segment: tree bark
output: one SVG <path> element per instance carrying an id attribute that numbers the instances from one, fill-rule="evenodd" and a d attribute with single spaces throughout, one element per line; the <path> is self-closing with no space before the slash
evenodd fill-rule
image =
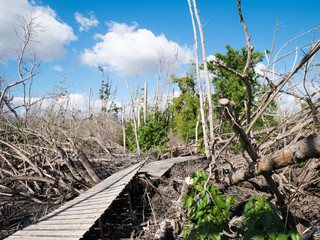
<path id="1" fill-rule="evenodd" d="M 232 174 L 226 178 L 221 181 L 223 187 L 226 187 L 240 183 L 249 179 L 265 173 L 291 165 L 298 163 L 304 162 L 312 158 L 320 158 L 320 133 L 310 135 L 294 144 L 288 146 L 283 149 L 278 151 L 273 154 L 263 157 L 259 161 L 255 162 L 247 169 L 240 170 Z"/>
<path id="2" fill-rule="evenodd" d="M 237 117 L 234 112 L 233 107 L 229 100 L 227 99 L 220 99 L 219 104 L 220 102 L 221 106 L 225 108 L 226 114 L 225 114 L 230 122 L 234 131 L 236 135 L 239 135 L 239 138 L 241 143 L 243 147 L 247 152 L 253 161 L 256 162 L 259 158 L 259 156 L 256 151 L 252 145 L 250 140 L 238 121 Z M 262 174 L 265 178 L 269 185 L 271 189 L 277 197 L 281 204 L 282 206 L 284 203 L 284 199 L 282 195 L 278 189 L 276 184 L 269 173 L 263 172 Z"/>
<path id="3" fill-rule="evenodd" d="M 88 173 L 90 177 L 94 180 L 95 183 L 99 183 L 101 180 L 97 174 L 96 173 L 92 166 L 92 165 L 86 155 L 79 149 L 78 148 L 77 154 L 79 158 L 79 160 L 82 164 Z"/>

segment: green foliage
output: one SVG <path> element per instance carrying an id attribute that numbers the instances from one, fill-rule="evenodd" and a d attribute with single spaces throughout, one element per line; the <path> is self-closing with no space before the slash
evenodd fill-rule
<path id="1" fill-rule="evenodd" d="M 212 80 L 215 90 L 215 92 L 213 96 L 213 100 L 218 104 L 219 99 L 223 98 L 227 98 L 231 100 L 235 103 L 235 111 L 238 113 L 244 111 L 244 101 L 247 100 L 247 92 L 244 84 L 242 80 L 238 77 L 228 71 L 224 69 L 215 67 L 212 63 L 208 63 L 208 67 L 209 71 L 215 75 Z M 218 52 L 215 54 L 216 60 L 221 62 L 225 65 L 234 70 L 240 73 L 242 73 L 245 67 L 247 59 L 248 52 L 246 48 L 242 47 L 240 51 L 232 49 L 229 44 L 226 47 L 227 53 L 224 55 Z M 248 72 L 248 79 L 251 85 L 252 89 L 252 95 L 257 90 L 260 85 L 258 82 L 258 77 L 255 72 L 254 69 L 257 63 L 261 62 L 263 58 L 263 53 L 257 52 L 253 52 L 251 61 Z"/>
<path id="2" fill-rule="evenodd" d="M 179 88 L 182 93 L 183 94 L 187 92 L 191 92 L 193 93 L 197 92 L 195 90 L 196 83 L 195 80 L 194 73 L 187 73 L 185 77 L 179 78 L 173 77 L 172 80 L 173 83 L 177 83 Z"/>
<path id="3" fill-rule="evenodd" d="M 258 198 L 255 196 L 253 196 L 246 205 L 244 211 L 244 215 L 245 223 L 240 231 L 245 239 L 243 240 L 248 240 L 252 239 L 257 240 L 265 239 L 276 240 L 285 240 L 290 238 L 293 239 L 302 239 L 301 235 L 292 231 L 287 230 L 284 225 L 277 212 L 278 211 L 275 205 L 271 203 L 267 203 L 267 200 L 263 197 Z"/>
<path id="4" fill-rule="evenodd" d="M 192 176 L 194 186 L 192 188 L 189 194 L 186 195 L 182 204 L 182 207 L 187 206 L 191 210 L 189 214 L 189 220 L 192 225 L 184 228 L 183 232 L 186 239 L 212 239 L 216 240 L 221 239 L 229 239 L 223 232 L 224 231 L 231 233 L 228 223 L 230 221 L 229 214 L 231 204 L 236 203 L 236 201 L 232 196 L 222 197 L 220 192 L 216 190 L 215 186 L 209 183 L 205 188 L 204 186 L 207 180 L 207 174 L 203 171 L 198 172 L 194 172 Z"/>
<path id="5" fill-rule="evenodd" d="M 155 117 L 151 119 L 144 125 L 140 125 L 137 130 L 140 148 L 142 150 L 147 150 L 154 149 L 161 150 L 166 148 L 166 143 L 169 140 L 167 135 L 162 125 L 158 122 L 156 118 Z M 126 134 L 128 142 L 128 148 L 130 151 L 134 151 L 137 149 L 137 145 L 135 136 L 132 124 L 132 121 L 131 121 L 127 123 L 126 128 Z"/>
<path id="6" fill-rule="evenodd" d="M 211 184 L 207 184 L 207 173 L 202 171 L 192 173 L 193 186 L 183 200 L 182 207 L 186 206 L 189 210 L 189 225 L 183 228 L 184 239 L 211 239 L 215 240 L 232 239 L 225 233 L 231 233 L 229 226 L 229 212 L 232 204 L 236 204 L 238 202 L 231 196 L 222 197 L 220 192 L 216 190 L 215 186 Z M 266 239 L 271 240 L 285 240 L 289 239 L 296 240 L 302 240 L 302 236 L 294 231 L 286 229 L 277 212 L 276 206 L 269 202 L 263 197 L 258 198 L 254 195 L 248 202 L 245 207 L 243 215 L 244 223 L 237 233 L 237 237 L 246 240 L 262 240 Z"/>
<path id="7" fill-rule="evenodd" d="M 200 110 L 199 97 L 195 90 L 196 83 L 195 82 L 195 78 L 193 73 L 187 73 L 185 77 L 179 78 L 174 78 L 171 80 L 175 83 L 177 83 L 181 92 L 180 96 L 173 98 L 170 107 L 170 109 L 173 114 L 173 118 L 171 124 L 172 127 L 177 130 L 178 135 L 181 139 L 185 139 L 188 131 L 189 133 L 189 139 L 195 139 L 195 131 L 198 119 L 199 119 Z M 198 127 L 198 134 L 200 138 L 202 135 L 202 128 L 200 124 Z"/>
<path id="8" fill-rule="evenodd" d="M 104 68 L 100 66 L 98 68 L 101 73 L 102 73 L 102 77 L 101 84 L 99 91 L 99 99 L 103 101 L 108 101 L 110 97 L 111 93 L 111 84 L 109 78 L 109 74 L 105 80 Z"/>
<path id="9" fill-rule="evenodd" d="M 102 75 L 101 83 L 99 91 L 99 98 L 102 102 L 101 112 L 104 113 L 108 112 L 109 113 L 113 113 L 113 114 L 116 118 L 118 114 L 120 109 L 115 103 L 112 99 L 112 97 L 115 92 L 112 92 L 112 83 L 109 78 L 109 74 L 107 74 L 107 78 L 105 78 L 105 75 L 104 68 L 100 66 L 98 68 Z"/>
<path id="10" fill-rule="evenodd" d="M 54 88 L 54 94 L 55 94 L 54 98 L 57 102 L 60 98 L 65 97 L 68 95 L 68 89 L 70 86 L 66 84 L 67 79 L 66 77 L 62 77 L 64 78 L 60 81 L 60 85 L 55 85 Z"/>

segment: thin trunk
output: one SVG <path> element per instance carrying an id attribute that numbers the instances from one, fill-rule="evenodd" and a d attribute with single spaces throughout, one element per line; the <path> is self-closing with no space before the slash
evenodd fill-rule
<path id="1" fill-rule="evenodd" d="M 173 150 L 172 137 L 172 128 L 170 128 L 170 146 L 171 158 L 173 158 Z"/>
<path id="2" fill-rule="evenodd" d="M 195 43 L 194 49 L 195 51 L 196 63 L 196 67 L 197 77 L 199 88 L 200 108 L 201 118 L 203 130 L 203 135 L 205 150 L 206 157 L 209 158 L 210 156 L 209 146 L 208 141 L 207 131 L 206 124 L 206 119 L 204 109 L 203 92 L 200 75 L 199 61 L 198 56 L 197 34 L 194 18 L 192 9 L 191 5 L 190 0 L 188 0 L 189 8 L 190 11 L 193 28 Z"/>
<path id="3" fill-rule="evenodd" d="M 122 120 L 121 118 L 122 122 L 123 137 L 123 147 L 126 148 L 126 138 L 125 123 L 124 115 L 125 113 L 125 108 L 123 105 L 122 112 Z"/>
<path id="4" fill-rule="evenodd" d="M 140 151 L 139 140 L 137 132 L 137 124 L 135 110 L 134 105 L 134 101 L 129 87 L 127 82 L 126 80 L 126 85 L 131 99 L 133 119 L 134 123 L 134 132 L 136 140 L 137 148 L 138 155 L 142 154 L 141 153 Z"/>
<path id="5" fill-rule="evenodd" d="M 197 144 L 198 141 L 198 135 L 199 121 L 199 117 L 196 124 L 195 133 L 195 140 Z"/>
<path id="6" fill-rule="evenodd" d="M 147 82 L 145 82 L 144 93 L 144 101 L 143 116 L 143 124 L 146 124 L 147 116 Z"/>
<path id="7" fill-rule="evenodd" d="M 91 92 L 92 88 L 91 85 L 89 89 L 88 104 L 88 118 L 90 118 L 91 114 Z"/>
<path id="8" fill-rule="evenodd" d="M 200 20 L 199 14 L 197 9 L 196 0 L 193 0 L 193 6 L 195 11 L 195 15 L 197 20 L 199 30 L 201 41 L 202 51 L 203 57 L 204 69 L 206 81 L 207 92 L 207 96 L 209 111 L 209 117 L 208 115 L 209 121 L 209 126 L 210 140 L 211 142 L 214 138 L 214 134 L 213 131 L 214 127 L 213 120 L 213 109 L 211 91 L 211 86 L 210 82 L 208 69 L 207 64 L 206 52 L 205 45 L 204 37 L 203 32 L 203 27 Z"/>
<path id="9" fill-rule="evenodd" d="M 140 127 L 141 123 L 141 117 L 140 110 L 141 108 L 139 104 L 137 107 L 137 117 L 138 127 Z"/>

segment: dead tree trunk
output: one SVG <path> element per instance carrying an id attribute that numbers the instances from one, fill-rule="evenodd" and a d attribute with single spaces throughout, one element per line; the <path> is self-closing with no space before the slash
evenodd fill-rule
<path id="1" fill-rule="evenodd" d="M 320 133 L 316 134 L 310 135 L 294 144 L 288 146 L 283 149 L 278 151 L 273 154 L 263 157 L 258 161 L 253 163 L 249 168 L 237 171 L 221 181 L 223 187 L 225 187 L 237 184 L 262 174 L 281 168 L 298 163 L 304 162 L 312 158 L 320 158 Z"/>
<path id="2" fill-rule="evenodd" d="M 147 82 L 145 82 L 144 93 L 144 98 L 143 113 L 143 122 L 144 126 L 146 124 L 147 116 Z"/>
<path id="3" fill-rule="evenodd" d="M 213 127 L 214 129 L 213 122 L 213 109 L 211 91 L 211 86 L 210 82 L 208 69 L 207 64 L 207 60 L 205 44 L 203 32 L 203 27 L 205 26 L 202 26 L 199 15 L 196 3 L 196 0 L 193 0 L 193 6 L 195 11 L 195 15 L 197 20 L 199 30 L 201 41 L 202 50 L 203 60 L 204 69 L 206 81 L 207 92 L 207 96 L 209 111 L 209 117 L 208 115 L 209 121 L 209 126 L 210 140 L 211 142 L 214 138 Z"/>
<path id="4" fill-rule="evenodd" d="M 194 36 L 195 42 L 194 48 L 196 60 L 196 68 L 198 84 L 199 92 L 200 104 L 200 108 L 201 118 L 203 130 L 203 137 L 205 148 L 205 153 L 207 158 L 211 157 L 210 156 L 210 153 L 208 141 L 207 128 L 205 113 L 204 111 L 203 92 L 201 81 L 199 64 L 198 53 L 197 37 L 197 33 L 195 23 L 192 9 L 191 5 L 190 0 L 188 0 L 189 8 L 191 16 L 193 27 Z"/>

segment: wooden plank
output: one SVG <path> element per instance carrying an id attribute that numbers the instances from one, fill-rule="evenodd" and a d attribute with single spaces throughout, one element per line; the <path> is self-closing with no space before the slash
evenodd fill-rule
<path id="1" fill-rule="evenodd" d="M 57 237 L 43 237 L 31 236 L 33 237 L 27 236 L 11 236 L 5 239 L 12 240 L 22 240 L 20 239 L 27 240 L 63 240 L 61 239 L 70 240 L 79 240 L 79 238 L 75 237 L 63 237 L 65 238 Z"/>
<path id="2" fill-rule="evenodd" d="M 71 208 L 67 210 L 64 212 L 59 213 L 60 216 L 73 215 L 89 214 L 93 213 L 92 214 L 98 213 L 102 211 L 100 207 L 99 208 L 95 208 L 77 209 Z M 103 208 L 103 213 L 105 209 L 106 208 Z"/>
<path id="3" fill-rule="evenodd" d="M 38 221 L 22 230 L 15 233 L 7 239 L 11 240 L 18 239 L 34 239 L 53 240 L 57 239 L 61 240 L 66 239 L 80 239 L 99 218 L 122 191 L 134 176 L 143 164 L 145 162 L 141 162 L 119 172 L 114 174 L 78 197 L 72 200 L 54 211 Z"/>
<path id="4" fill-rule="evenodd" d="M 87 231 L 79 230 L 71 230 L 73 231 L 67 230 L 59 230 L 61 229 L 53 230 L 41 230 L 35 229 L 32 231 L 19 231 L 17 235 L 16 233 L 15 236 L 19 236 L 38 237 L 64 237 L 62 238 L 69 237 L 76 237 L 80 239 L 84 234 Z"/>
<path id="5" fill-rule="evenodd" d="M 39 221 L 38 222 L 38 223 L 44 221 L 46 221 L 54 219 L 60 220 L 67 219 L 80 219 L 84 217 L 88 219 L 90 219 L 94 220 L 95 217 L 96 219 L 97 214 L 86 214 L 82 215 L 76 214 L 72 214 L 64 215 L 60 214 L 58 215 L 52 216 L 48 216 L 44 218 Z"/>
<path id="6" fill-rule="evenodd" d="M 81 203 L 82 201 L 97 197 L 99 197 L 103 195 L 113 195 L 113 193 L 119 193 L 119 190 L 121 190 L 124 188 L 118 187 L 119 188 L 109 190 L 107 189 L 102 191 L 89 194 L 83 194 L 72 200 L 64 205 L 62 206 L 72 206 L 70 205 Z"/>
<path id="7" fill-rule="evenodd" d="M 50 213 L 50 215 L 53 214 L 64 211 L 64 210 L 74 208 L 83 206 L 92 205 L 96 203 L 100 203 L 103 204 L 104 202 L 107 203 L 112 202 L 114 199 L 114 194 L 112 195 L 106 193 L 104 194 L 98 195 L 100 196 L 96 198 L 92 198 L 88 200 L 84 201 L 79 201 L 78 203 L 76 202 L 70 205 L 71 204 L 66 204 L 57 209 Z"/>
<path id="8" fill-rule="evenodd" d="M 158 178 L 164 175 L 169 169 L 173 167 L 174 164 L 187 161 L 203 159 L 205 157 L 201 156 L 190 156 L 186 157 L 181 157 L 175 158 L 159 161 L 152 162 L 142 167 L 139 171 L 139 173 L 145 173 L 153 177 L 157 177 Z"/>
<path id="9" fill-rule="evenodd" d="M 76 223 L 72 224 L 54 225 L 48 225 L 38 224 L 32 225 L 24 230 L 24 231 L 45 230 L 87 230 L 92 226 L 91 223 L 83 224 Z"/>
<path id="10" fill-rule="evenodd" d="M 75 218 L 77 219 L 51 219 L 46 221 L 42 221 L 38 223 L 35 223 L 29 226 L 28 227 L 28 228 L 34 225 L 62 225 L 67 224 L 65 225 L 82 224 L 91 224 L 93 221 L 93 219 Z"/>

